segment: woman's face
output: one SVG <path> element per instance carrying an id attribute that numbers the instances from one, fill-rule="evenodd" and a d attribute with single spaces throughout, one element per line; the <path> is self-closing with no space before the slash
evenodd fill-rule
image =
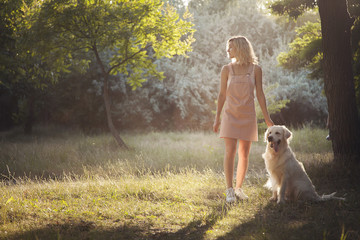
<path id="1" fill-rule="evenodd" d="M 228 48 L 227 51 L 230 59 L 231 58 L 235 58 L 235 48 L 232 42 L 229 42 Z"/>

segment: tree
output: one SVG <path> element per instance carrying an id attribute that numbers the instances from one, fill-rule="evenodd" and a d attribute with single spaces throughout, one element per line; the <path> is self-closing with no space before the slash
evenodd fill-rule
<path id="1" fill-rule="evenodd" d="M 311 71 L 309 77 L 313 79 L 323 79 L 323 72 L 322 65 L 323 57 L 322 42 L 320 18 L 319 16 L 318 19 L 309 20 L 296 29 L 296 37 L 289 45 L 289 50 L 281 53 L 278 57 L 279 62 L 282 67 L 295 71 L 305 68 Z M 356 96 L 358 110 L 360 113 L 360 53 L 360 3 L 356 3 L 354 0 L 350 0 L 348 6 L 350 14 L 356 19 L 352 29 L 351 39 L 353 58 L 353 68 L 354 72 Z"/>
<path id="2" fill-rule="evenodd" d="M 359 137 L 360 132 L 360 128 L 358 112 L 356 106 L 354 80 L 352 68 L 351 33 L 351 28 L 354 23 L 354 19 L 349 16 L 347 0 L 320 0 L 316 1 L 312 0 L 297 0 L 295 1 L 276 1 L 272 3 L 271 8 L 275 13 L 286 14 L 292 17 L 297 17 L 308 8 L 313 8 L 318 5 L 321 22 L 322 43 L 323 53 L 323 64 L 325 92 L 328 104 L 329 120 L 330 124 L 329 128 L 332 141 L 333 152 L 336 160 L 345 159 L 350 162 L 355 160 L 359 162 L 360 150 L 360 141 Z"/>
<path id="3" fill-rule="evenodd" d="M 286 52 L 279 53 L 278 60 L 281 66 L 287 69 L 294 71 L 298 71 L 304 68 L 311 70 L 310 78 L 315 79 L 323 78 L 321 63 L 323 55 L 322 52 L 322 48 L 321 29 L 320 22 L 306 22 L 303 26 L 299 27 L 295 30 L 297 34 L 295 39 L 289 44 L 290 50 Z"/>
<path id="4" fill-rule="evenodd" d="M 42 58 L 36 50 L 37 41 L 31 28 L 34 23 L 40 5 L 38 0 L 14 0 L 12 1 L 4 1 L 0 3 L 1 9 L 1 18 L 0 23 L 3 30 L 1 33 L 1 45 L 0 60 L 1 58 L 0 66 L 1 74 L 0 87 L 11 95 L 16 97 L 18 104 L 18 112 L 12 114 L 19 122 L 24 122 L 24 130 L 26 134 L 31 134 L 35 115 L 37 99 L 44 94 L 44 90 L 50 85 L 54 84 L 57 80 L 58 74 L 63 68 L 59 61 L 47 61 L 51 55 L 49 53 L 47 59 Z"/>
<path id="5" fill-rule="evenodd" d="M 110 85 L 109 76 L 116 76 L 121 73 L 127 77 L 127 82 L 134 90 L 150 77 L 155 76 L 159 79 L 163 79 L 163 74 L 157 70 L 154 60 L 164 57 L 170 58 L 175 55 L 182 55 L 191 50 L 191 44 L 194 40 L 192 36 L 192 25 L 188 20 L 189 15 L 186 11 L 182 20 L 172 7 L 164 4 L 159 0 L 131 0 L 50 0 L 43 4 L 36 29 L 40 36 L 44 36 L 39 45 L 44 55 L 48 52 L 57 52 L 60 59 L 65 58 L 70 62 L 75 58 L 74 53 L 85 51 L 92 52 L 100 69 L 103 86 L 103 96 L 108 126 L 110 130 L 120 147 L 128 148 L 119 135 L 113 122 L 111 113 L 112 103 L 109 93 Z M 51 42 L 52 49 L 46 48 L 49 41 Z M 79 59 L 85 62 L 89 59 Z"/>

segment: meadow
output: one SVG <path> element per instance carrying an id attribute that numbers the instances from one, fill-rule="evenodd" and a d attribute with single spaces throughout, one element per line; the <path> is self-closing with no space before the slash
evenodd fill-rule
<path id="1" fill-rule="evenodd" d="M 264 163 L 261 155 L 266 148 L 261 135 L 259 141 L 252 145 L 249 168 L 243 189 L 250 199 L 230 205 L 225 202 L 225 186 L 222 165 L 224 151 L 222 140 L 210 132 L 152 132 L 140 133 L 128 132 L 121 135 L 131 149 L 127 151 L 119 149 L 110 134 L 85 135 L 79 131 L 52 127 L 35 128 L 33 136 L 25 136 L 20 129 L 0 133 L 0 239 L 268 239 L 360 239 L 360 196 L 358 180 L 359 171 L 341 167 L 333 162 L 330 142 L 325 140 L 327 130 L 307 126 L 300 129 L 292 129 L 294 136 L 291 145 L 299 160 L 303 162 L 308 173 L 320 195 L 337 191 L 337 196 L 346 196 L 346 201 L 332 201 L 317 203 L 303 202 L 280 205 L 269 201 L 271 192 L 263 187 L 267 177 Z"/>

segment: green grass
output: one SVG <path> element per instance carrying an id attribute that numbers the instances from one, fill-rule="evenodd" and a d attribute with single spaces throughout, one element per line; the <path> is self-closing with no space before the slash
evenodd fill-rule
<path id="1" fill-rule="evenodd" d="M 333 201 L 321 203 L 289 203 L 280 206 L 267 200 L 272 194 L 262 186 L 266 181 L 266 174 L 261 156 L 265 148 L 265 143 L 261 141 L 254 143 L 251 150 L 249 170 L 244 185 L 244 190 L 251 200 L 230 205 L 226 204 L 224 193 L 225 187 L 222 166 L 224 150 L 222 141 L 214 134 L 207 132 L 173 132 L 125 133 L 121 136 L 132 149 L 128 151 L 119 150 L 109 134 L 87 136 L 75 131 L 49 127 L 36 129 L 33 137 L 24 136 L 18 131 L 4 132 L 0 137 L 0 169 L 2 177 L 0 185 L 0 239 L 349 239 L 360 239 L 360 198 L 359 188 L 354 173 L 337 167 L 332 161 L 331 144 L 325 140 L 327 130 L 306 128 L 294 131 L 294 137 L 291 145 L 299 160 L 303 162 L 308 173 L 320 194 L 337 191 L 339 196 L 346 195 L 347 202 Z"/>

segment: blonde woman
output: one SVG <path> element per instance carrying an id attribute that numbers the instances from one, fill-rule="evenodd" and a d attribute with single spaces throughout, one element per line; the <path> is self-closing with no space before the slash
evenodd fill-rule
<path id="1" fill-rule="evenodd" d="M 266 105 L 266 101 L 262 86 L 262 72 L 261 67 L 257 65 L 257 59 L 255 55 L 251 44 L 247 38 L 242 36 L 231 37 L 227 42 L 227 53 L 232 62 L 222 67 L 221 76 L 220 91 L 218 97 L 216 116 L 213 127 L 213 132 L 218 132 L 220 126 L 220 137 L 224 139 L 225 143 L 224 170 L 227 188 L 226 193 L 226 201 L 230 203 L 234 202 L 238 198 L 243 200 L 249 198 L 241 189 L 248 166 L 250 148 L 252 141 L 258 141 L 258 136 L 257 121 L 255 112 L 254 95 L 254 89 L 266 123 L 268 127 L 274 125 L 268 113 Z M 233 179 L 235 155 L 237 148 L 238 143 L 238 160 L 235 190 L 233 187 Z M 220 125 L 220 116 L 224 106 L 224 109 Z"/>

